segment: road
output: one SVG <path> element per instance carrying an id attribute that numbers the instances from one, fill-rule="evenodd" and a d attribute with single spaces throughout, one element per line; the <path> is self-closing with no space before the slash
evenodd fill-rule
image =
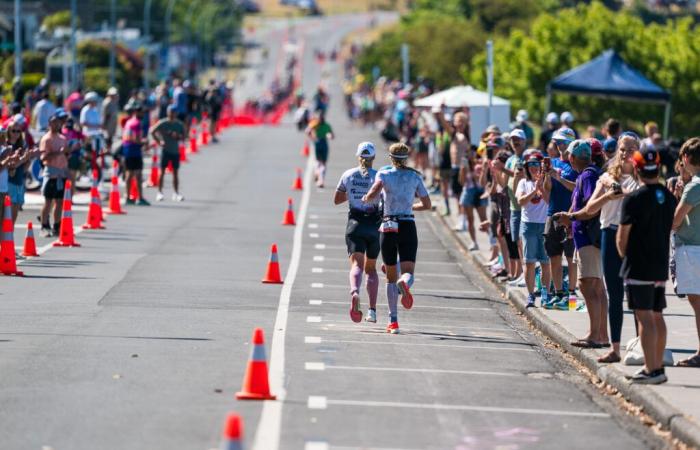
<path id="1" fill-rule="evenodd" d="M 368 23 L 368 16 L 347 17 L 298 21 L 295 33 L 304 44 L 303 87 L 308 94 L 324 74 L 333 99 L 329 119 L 339 137 L 332 143 L 327 189 L 311 188 L 310 164 L 298 154 L 304 139 L 287 120 L 281 126 L 232 129 L 183 167 L 184 203 L 162 202 L 149 207 L 128 207 L 128 216 L 108 217 L 107 230 L 78 233 L 81 248 L 49 249 L 40 257 L 21 263 L 27 277 L 0 279 L 0 449 L 208 449 L 217 447 L 223 419 L 228 411 L 239 411 L 245 422 L 246 449 L 459 449 L 662 448 L 664 444 L 598 392 L 552 349 L 531 333 L 525 323 L 488 288 L 426 212 L 418 220 L 420 242 L 413 311 L 400 311 L 401 335 L 384 334 L 386 301 L 381 286 L 377 324 L 353 324 L 348 317 L 347 263 L 344 242 L 345 206 L 332 206 L 333 183 L 352 164 L 357 142 L 377 139 L 376 131 L 355 127 L 347 121 L 341 107 L 338 65 L 319 67 L 312 57 L 313 48 L 330 49 L 347 33 Z M 265 329 L 272 390 L 280 399 L 274 402 L 243 402 L 233 399 L 243 380 L 253 327 Z M 285 286 L 260 284 L 272 242 L 279 246 Z M 287 23 L 277 22 L 257 31 L 255 38 L 274 50 L 288 37 Z M 279 224 L 289 196 L 294 200 L 298 226 L 285 228 Z M 266 61 L 253 51 L 250 58 L 269 78 L 277 62 L 276 49 Z M 289 189 L 297 167 L 305 168 L 306 190 L 299 194 Z M 242 95 L 253 94 L 261 85 L 250 76 L 241 87 Z M 21 214 L 20 224 L 37 214 L 33 206 Z M 78 206 L 75 223 L 84 223 L 84 214 Z M 384 151 L 378 157 L 378 166 L 387 162 Z"/>

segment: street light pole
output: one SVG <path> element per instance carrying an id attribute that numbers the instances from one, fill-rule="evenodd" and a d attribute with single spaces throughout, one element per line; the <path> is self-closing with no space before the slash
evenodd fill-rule
<path id="1" fill-rule="evenodd" d="M 21 80 L 22 74 L 22 59 L 21 54 L 22 50 L 21 39 L 21 21 L 20 17 L 21 5 L 21 0 L 14 0 L 14 48 L 15 56 L 15 77 L 19 77 Z"/>
<path id="2" fill-rule="evenodd" d="M 146 0 L 144 4 L 144 39 L 145 43 L 144 64 L 144 68 L 143 81 L 145 90 L 148 91 L 150 83 L 149 84 L 150 70 L 150 24 L 151 8 L 152 0 Z"/>
<path id="3" fill-rule="evenodd" d="M 111 0 L 110 11 L 111 39 L 111 45 L 109 63 L 109 68 L 110 86 L 114 86 L 116 82 L 116 0 Z"/>
<path id="4" fill-rule="evenodd" d="M 71 35 L 70 39 L 71 51 L 71 88 L 75 88 L 77 84 L 77 36 L 76 38 L 77 31 L 77 0 L 71 0 Z M 66 95 L 68 93 L 63 93 Z"/>
<path id="5" fill-rule="evenodd" d="M 169 0 L 166 10 L 165 15 L 165 25 L 164 48 L 164 63 L 166 74 L 166 78 L 169 74 L 169 52 L 170 36 L 171 28 L 172 14 L 174 6 L 176 0 Z"/>

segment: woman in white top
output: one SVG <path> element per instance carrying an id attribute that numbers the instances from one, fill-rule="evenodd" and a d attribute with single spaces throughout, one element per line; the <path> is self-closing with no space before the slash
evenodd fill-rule
<path id="1" fill-rule="evenodd" d="M 549 192 L 544 189 L 544 181 L 547 174 L 542 172 L 542 154 L 537 151 L 530 154 L 525 161 L 525 177 L 520 180 L 517 186 L 515 194 L 518 202 L 522 209 L 520 234 L 523 242 L 523 251 L 525 262 L 525 278 L 528 291 L 528 302 L 527 307 L 535 307 L 535 264 L 540 263 L 542 284 L 541 295 L 541 303 L 546 303 L 551 279 L 550 262 L 544 247 L 544 228 L 547 216 L 549 197 Z"/>
<path id="2" fill-rule="evenodd" d="M 633 166 L 630 158 L 640 147 L 639 139 L 631 133 L 625 133 L 619 139 L 615 156 L 611 161 L 606 172 L 598 180 L 596 188 L 584 210 L 583 217 L 593 217 L 600 212 L 601 242 L 601 256 L 605 282 L 608 298 L 608 312 L 610 325 L 612 348 L 610 352 L 598 359 L 599 362 L 612 363 L 620 361 L 620 344 L 623 319 L 623 309 L 624 291 L 623 280 L 619 275 L 622 262 L 616 248 L 616 235 L 621 219 L 622 203 L 625 196 L 641 187 L 634 176 Z"/>

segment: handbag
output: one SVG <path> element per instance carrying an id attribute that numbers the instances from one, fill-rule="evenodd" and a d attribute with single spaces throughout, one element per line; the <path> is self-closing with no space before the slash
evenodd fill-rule
<path id="1" fill-rule="evenodd" d="M 622 364 L 630 366 L 637 365 L 644 365 L 644 357 L 639 335 L 628 342 L 626 348 L 627 350 L 622 360 Z M 663 365 L 669 367 L 674 365 L 673 353 L 668 349 L 664 349 L 663 358 Z"/>

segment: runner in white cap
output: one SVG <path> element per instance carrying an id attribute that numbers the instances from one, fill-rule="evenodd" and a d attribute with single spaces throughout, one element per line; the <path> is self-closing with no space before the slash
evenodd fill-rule
<path id="1" fill-rule="evenodd" d="M 351 300 L 350 317 L 355 322 L 360 322 L 362 318 L 359 293 L 361 286 L 363 272 L 367 274 L 367 291 L 369 299 L 369 307 L 366 319 L 369 322 L 376 322 L 376 305 L 379 283 L 376 267 L 376 260 L 380 251 L 379 227 L 382 219 L 378 197 L 375 201 L 365 203 L 361 200 L 374 183 L 377 171 L 371 168 L 376 154 L 374 143 L 369 142 L 363 142 L 358 145 L 356 156 L 359 162 L 359 166 L 348 170 L 343 174 L 337 186 L 334 201 L 336 205 L 349 201 L 349 212 L 345 238 L 351 266 L 349 276 Z"/>

